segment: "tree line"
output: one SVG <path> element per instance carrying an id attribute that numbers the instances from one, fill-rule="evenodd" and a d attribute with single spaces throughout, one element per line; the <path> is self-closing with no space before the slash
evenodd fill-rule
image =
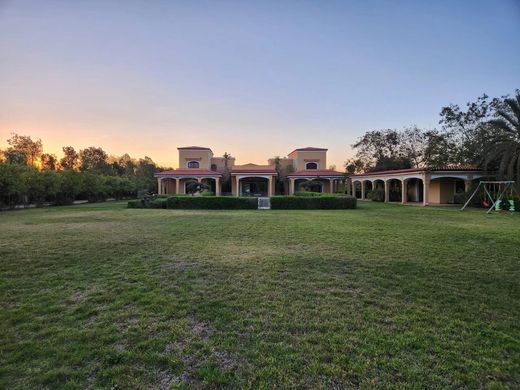
<path id="1" fill-rule="evenodd" d="M 422 129 L 416 126 L 412 126 L 402 129 L 386 129 L 367 132 L 352 145 L 356 153 L 355 157 L 347 161 L 346 166 L 347 172 L 351 173 L 420 167 L 436 168 L 451 165 L 470 165 L 478 167 L 501 179 L 520 181 L 520 91 L 516 90 L 514 96 L 506 96 L 491 98 L 485 94 L 463 107 L 453 104 L 443 107 L 440 113 L 440 129 Z"/>
<path id="2" fill-rule="evenodd" d="M 122 199 L 135 197 L 139 191 L 156 191 L 157 185 L 154 173 L 163 170 L 149 157 L 135 159 L 126 154 L 122 156 L 112 156 L 99 147 L 90 147 L 77 151 L 71 146 L 62 147 L 63 155 L 60 159 L 55 154 L 44 153 L 42 141 L 38 139 L 34 140 L 29 136 L 13 133 L 7 141 L 8 147 L 4 150 L 0 150 L 0 208 L 13 207 L 20 204 L 69 204 L 79 199 L 91 201 L 98 201 L 110 198 Z"/>

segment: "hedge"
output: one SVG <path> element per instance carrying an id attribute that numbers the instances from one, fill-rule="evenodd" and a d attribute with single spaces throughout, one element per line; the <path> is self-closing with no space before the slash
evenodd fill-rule
<path id="1" fill-rule="evenodd" d="M 355 197 L 346 195 L 348 196 L 331 196 L 303 197 L 279 196 L 271 197 L 271 209 L 354 209 L 357 205 L 357 201 Z"/>
<path id="2" fill-rule="evenodd" d="M 295 193 L 294 191 L 294 196 L 305 197 L 313 197 L 324 196 L 324 193 L 308 191 L 296 191 Z"/>
<path id="3" fill-rule="evenodd" d="M 194 196 L 190 197 L 176 196 L 172 196 L 165 201 L 167 209 L 257 209 L 257 205 L 258 203 L 257 198 L 233 197 L 212 197 Z"/>

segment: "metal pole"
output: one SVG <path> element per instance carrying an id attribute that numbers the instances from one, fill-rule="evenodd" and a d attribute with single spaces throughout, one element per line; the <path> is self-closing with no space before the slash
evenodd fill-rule
<path id="1" fill-rule="evenodd" d="M 473 193 L 464 205 L 460 210 L 461 211 L 463 211 L 465 209 L 472 199 L 477 192 L 479 188 L 482 183 L 483 182 L 479 182 L 479 184 Z M 484 187 L 485 189 L 485 186 Z"/>

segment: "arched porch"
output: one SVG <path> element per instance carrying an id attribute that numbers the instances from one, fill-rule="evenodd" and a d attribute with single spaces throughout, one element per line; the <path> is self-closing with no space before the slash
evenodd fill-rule
<path id="1" fill-rule="evenodd" d="M 181 195 L 187 193 L 186 188 L 187 184 L 192 181 L 207 184 L 215 195 L 220 196 L 220 174 L 216 175 L 216 174 L 200 176 L 183 174 L 181 175 L 175 173 L 175 171 L 171 171 L 167 173 L 160 173 L 156 174 L 158 182 L 158 195 Z"/>
<path id="2" fill-rule="evenodd" d="M 367 199 L 369 194 L 369 192 L 373 190 L 373 182 L 370 180 L 365 180 L 363 181 L 362 182 L 362 199 Z"/>
<path id="3" fill-rule="evenodd" d="M 358 199 L 362 199 L 362 188 L 361 181 L 357 180 L 353 180 L 355 181 L 352 181 L 352 195 Z"/>
<path id="4" fill-rule="evenodd" d="M 402 203 L 423 203 L 424 199 L 424 184 L 422 179 L 413 177 L 414 178 L 408 178 L 403 180 L 403 184 L 404 188 L 403 189 L 404 199 L 402 199 Z"/>
<path id="5" fill-rule="evenodd" d="M 242 177 L 238 179 L 238 190 L 239 196 L 248 196 L 263 197 L 270 196 L 270 192 L 269 190 L 270 184 L 270 180 L 265 177 Z"/>
<path id="6" fill-rule="evenodd" d="M 385 201 L 388 202 L 402 202 L 403 200 L 403 194 L 402 185 L 403 187 L 402 181 L 396 178 L 391 178 L 393 179 L 388 179 L 386 182 Z"/>

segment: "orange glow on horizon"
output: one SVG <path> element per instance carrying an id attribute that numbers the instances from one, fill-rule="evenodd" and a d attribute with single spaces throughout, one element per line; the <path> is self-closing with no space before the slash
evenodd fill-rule
<path id="1" fill-rule="evenodd" d="M 236 158 L 236 164 L 266 164 L 268 159 L 277 156 L 284 157 L 294 149 L 300 147 L 313 146 L 329 148 L 327 157 L 329 166 L 335 165 L 337 170 L 343 171 L 344 161 L 349 158 L 352 152 L 347 153 L 347 146 L 338 148 L 319 141 L 311 142 L 271 142 L 267 139 L 262 143 L 254 141 L 242 141 L 249 139 L 247 135 L 224 140 L 217 135 L 196 135 L 197 131 L 171 132 L 178 135 L 162 135 L 164 139 L 173 138 L 171 142 L 164 142 L 155 135 L 138 134 L 121 138 L 119 135 L 120 131 L 110 134 L 104 130 L 90 131 L 79 129 L 72 130 L 56 127 L 31 126 L 25 123 L 20 124 L 0 122 L 0 150 L 8 147 L 7 140 L 13 132 L 22 135 L 28 135 L 34 140 L 40 138 L 43 144 L 44 153 L 53 153 L 60 159 L 63 155 L 62 146 L 72 146 L 78 151 L 87 147 L 94 146 L 103 148 L 109 155 L 120 156 L 127 153 L 133 158 L 143 158 L 148 155 L 156 164 L 162 167 L 178 168 L 178 154 L 177 147 L 193 145 L 205 146 L 211 148 L 215 156 L 221 156 L 226 152 Z"/>

